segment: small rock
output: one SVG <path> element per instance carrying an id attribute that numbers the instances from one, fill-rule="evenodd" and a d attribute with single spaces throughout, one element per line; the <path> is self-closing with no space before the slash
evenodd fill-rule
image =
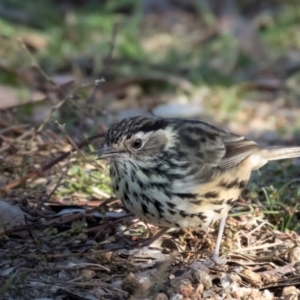
<path id="1" fill-rule="evenodd" d="M 2 268 L 2 270 L 0 270 L 0 276 L 9 276 L 15 269 L 15 267 L 11 267 L 7 268 Z"/>
<path id="2" fill-rule="evenodd" d="M 59 279 L 66 281 L 71 279 L 72 277 L 69 272 L 65 270 L 61 270 L 58 275 Z"/>
<path id="3" fill-rule="evenodd" d="M 190 297 L 192 294 L 194 290 L 194 289 L 189 279 L 185 278 L 178 277 L 173 279 L 170 284 L 176 294 L 178 294 L 177 293 L 182 295 L 185 297 Z"/>
<path id="4" fill-rule="evenodd" d="M 283 295 L 284 300 L 297 300 L 299 295 L 300 295 L 300 293 L 298 289 L 294 286 L 288 286 L 283 288 L 282 297 Z"/>
<path id="5" fill-rule="evenodd" d="M 212 279 L 210 275 L 205 271 L 200 269 L 197 269 L 192 271 L 192 277 L 195 282 L 203 284 L 204 289 L 207 289 L 212 287 Z"/>
<path id="6" fill-rule="evenodd" d="M 229 274 L 228 276 L 232 282 L 238 284 L 236 285 L 241 285 L 242 281 L 242 279 L 239 275 L 232 273 L 233 274 Z"/>
<path id="7" fill-rule="evenodd" d="M 82 277 L 86 280 L 93 279 L 91 278 L 95 277 L 96 272 L 92 270 L 88 269 L 82 269 L 81 272 L 80 271 Z"/>
<path id="8" fill-rule="evenodd" d="M 189 265 L 189 268 L 194 270 L 199 269 L 200 269 L 206 272 L 206 273 L 210 273 L 210 269 L 202 262 L 198 261 L 194 261 L 193 263 Z"/>
<path id="9" fill-rule="evenodd" d="M 122 285 L 122 280 L 115 280 L 117 281 L 113 281 L 111 284 L 112 287 L 116 289 L 121 289 Z"/>
<path id="10" fill-rule="evenodd" d="M 229 294 L 238 290 L 242 282 L 242 281 L 241 277 L 236 274 L 229 274 L 223 273 L 220 279 L 223 290 L 223 293 Z"/>
<path id="11" fill-rule="evenodd" d="M 262 279 L 262 281 L 265 285 L 269 285 L 273 283 L 276 283 L 278 280 L 278 275 L 276 274 L 274 275 L 272 274 L 265 273 L 261 275 Z"/>
<path id="12" fill-rule="evenodd" d="M 262 280 L 260 275 L 248 269 L 244 269 L 240 274 L 244 279 L 246 281 L 252 285 L 252 286 L 256 287 L 260 287 L 261 285 Z"/>
<path id="13" fill-rule="evenodd" d="M 102 299 L 100 298 L 108 295 L 108 292 L 101 288 L 97 288 L 92 290 L 93 296 L 94 294 L 97 298 L 98 299 Z"/>
<path id="14" fill-rule="evenodd" d="M 226 290 L 227 289 L 229 289 L 231 284 L 232 284 L 232 280 L 231 279 L 227 274 L 223 273 L 220 278 L 220 280 L 222 288 Z"/>
<path id="15" fill-rule="evenodd" d="M 214 291 L 212 290 L 214 289 L 209 289 L 211 290 L 204 291 L 202 295 L 202 298 L 199 299 L 208 299 L 221 300 L 225 299 L 223 297 L 221 298 L 216 296 Z M 232 300 L 231 298 L 230 300 Z"/>
<path id="16" fill-rule="evenodd" d="M 252 288 L 241 287 L 237 289 L 232 293 L 232 295 L 234 298 L 235 299 L 250 299 L 253 293 L 259 292 L 259 291 Z M 259 299 L 261 300 L 261 298 L 257 298 Z"/>
<path id="17" fill-rule="evenodd" d="M 156 300 L 168 300 L 169 299 L 164 293 L 161 293 L 157 294 L 157 296 L 153 299 Z"/>
<path id="18" fill-rule="evenodd" d="M 196 290 L 196 294 L 203 295 L 204 289 L 204 285 L 201 283 L 199 283 L 197 289 Z"/>
<path id="19" fill-rule="evenodd" d="M 123 290 L 127 292 L 131 295 L 135 294 L 139 289 L 141 284 L 140 283 L 139 279 L 132 273 L 130 273 L 123 281 L 121 287 Z"/>
<path id="20" fill-rule="evenodd" d="M 19 207 L 18 205 L 13 205 L 3 199 L 0 199 L 0 223 L 5 226 L 12 227 L 16 226 L 25 225 L 25 216 L 29 216 L 23 212 Z"/>
<path id="21" fill-rule="evenodd" d="M 183 295 L 179 294 L 176 294 L 169 299 L 171 300 L 180 300 L 184 298 Z"/>
<path id="22" fill-rule="evenodd" d="M 295 271 L 296 274 L 300 274 L 300 261 L 298 263 L 297 261 L 294 265 Z"/>
<path id="23" fill-rule="evenodd" d="M 296 247 L 289 252 L 288 257 L 288 261 L 291 263 L 296 263 L 300 261 L 300 247 L 298 246 Z"/>
<path id="24" fill-rule="evenodd" d="M 273 292 L 272 294 L 269 290 L 264 290 L 263 293 L 263 297 L 267 300 L 273 300 L 274 298 Z"/>

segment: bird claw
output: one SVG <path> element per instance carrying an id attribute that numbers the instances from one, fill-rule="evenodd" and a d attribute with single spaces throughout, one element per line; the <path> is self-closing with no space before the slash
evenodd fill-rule
<path id="1" fill-rule="evenodd" d="M 218 256 L 219 257 L 212 255 L 211 260 L 217 265 L 225 265 L 227 262 L 227 257 L 225 256 L 220 256 L 222 257 Z"/>
<path id="2" fill-rule="evenodd" d="M 216 266 L 226 265 L 225 264 L 227 263 L 227 259 L 226 256 L 218 257 L 220 256 L 212 255 L 211 258 L 204 261 L 203 264 L 209 268 Z"/>

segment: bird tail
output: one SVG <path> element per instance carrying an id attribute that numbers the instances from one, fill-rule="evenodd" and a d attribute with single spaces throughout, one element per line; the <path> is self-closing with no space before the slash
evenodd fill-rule
<path id="1" fill-rule="evenodd" d="M 269 147 L 263 150 L 263 157 L 268 160 L 276 160 L 292 158 L 300 157 L 300 147 Z"/>

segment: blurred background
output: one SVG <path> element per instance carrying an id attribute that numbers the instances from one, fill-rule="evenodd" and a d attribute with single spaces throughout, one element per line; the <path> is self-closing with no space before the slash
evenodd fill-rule
<path id="1" fill-rule="evenodd" d="M 196 118 L 256 140 L 261 145 L 300 145 L 300 0 L 25 0 L 0 0 L 0 267 L 0 299 L 30 299 L 53 298 L 54 286 L 68 288 L 67 299 L 125 299 L 122 284 L 125 273 L 152 269 L 152 261 L 166 261 L 171 259 L 151 251 L 134 262 L 132 251 L 128 253 L 126 239 L 132 241 L 149 236 L 149 227 L 128 215 L 121 203 L 111 192 L 107 162 L 95 161 L 94 152 L 102 146 L 106 128 L 114 121 L 133 115 Z M 249 245 L 253 260 L 260 255 L 259 266 L 252 269 L 261 274 L 264 258 L 266 271 L 272 266 L 278 266 L 278 287 L 291 286 L 293 273 L 282 260 L 299 263 L 300 201 L 300 183 L 299 160 L 285 160 L 268 164 L 260 173 L 256 172 L 231 213 L 222 243 L 222 254 L 233 253 Z M 181 248 L 184 258 L 207 257 L 212 251 L 216 235 L 208 237 L 200 232 L 199 240 L 175 233 L 169 239 L 171 254 Z M 78 273 L 77 264 L 71 266 L 73 273 L 68 273 L 65 267 L 70 261 L 78 263 L 94 262 L 106 265 L 111 274 L 100 268 L 94 273 Z M 231 299 L 274 299 L 260 296 L 238 296 Z M 277 281 L 268 272 L 264 285 Z M 229 279 L 221 279 L 227 296 Z M 91 291 L 97 296 L 92 298 L 78 296 Z M 288 260 L 292 249 L 298 251 L 297 257 Z M 124 249 L 117 252 L 106 253 L 103 249 Z M 107 294 L 119 293 L 120 297 L 104 298 Z M 295 270 L 295 285 L 299 286 L 299 274 Z M 23 275 L 17 272 L 22 266 L 26 268 Z M 260 278 L 253 286 L 262 287 Z M 275 292 L 281 296 L 281 288 L 276 288 Z M 220 291 L 214 280 L 213 287 Z"/>
<path id="2" fill-rule="evenodd" d="M 99 126 L 108 125 L 115 120 L 128 116 L 153 114 L 166 117 L 176 116 L 201 119 L 226 128 L 237 133 L 261 140 L 263 144 L 272 144 L 283 139 L 292 143 L 300 127 L 299 101 L 300 91 L 300 4 L 295 0 L 175 0 L 101 0 L 66 0 L 58 1 L 52 0 L 36 1 L 2 0 L 0 4 L 0 130 L 12 126 L 54 126 L 57 130 L 54 120 L 64 123 L 71 136 L 76 139 L 99 131 Z"/>

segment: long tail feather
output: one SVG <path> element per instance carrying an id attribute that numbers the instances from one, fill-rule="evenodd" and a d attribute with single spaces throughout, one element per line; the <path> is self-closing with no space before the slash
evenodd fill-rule
<path id="1" fill-rule="evenodd" d="M 276 160 L 292 158 L 300 157 L 300 147 L 270 147 L 265 149 L 264 148 L 263 154 L 264 158 L 268 160 Z"/>

